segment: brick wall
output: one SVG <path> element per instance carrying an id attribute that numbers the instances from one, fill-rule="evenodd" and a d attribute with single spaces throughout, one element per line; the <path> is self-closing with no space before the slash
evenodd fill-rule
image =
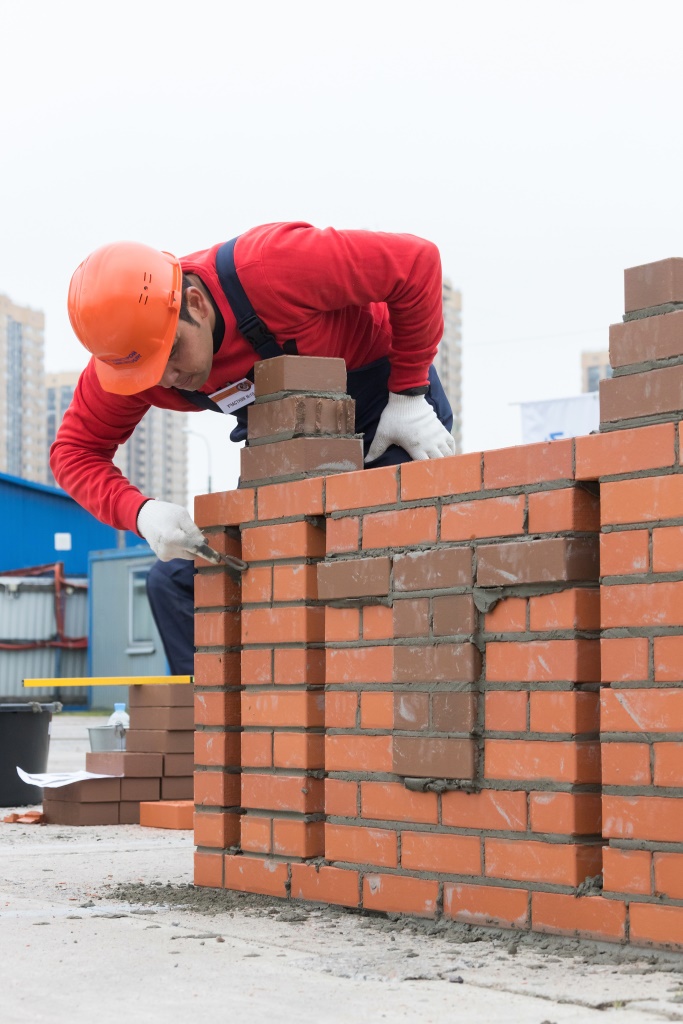
<path id="1" fill-rule="evenodd" d="M 602 383 L 599 435 L 364 471 L 341 361 L 285 357 L 256 366 L 257 403 L 250 411 L 250 440 L 242 455 L 242 490 L 197 498 L 195 518 L 217 548 L 242 556 L 250 566 L 239 583 L 223 569 L 198 567 L 195 696 L 196 883 L 364 908 L 645 943 L 683 945 L 683 795 L 683 495 L 678 420 L 683 417 L 683 325 L 683 260 L 670 260 L 626 271 L 626 319 L 609 332 L 614 377 Z"/>

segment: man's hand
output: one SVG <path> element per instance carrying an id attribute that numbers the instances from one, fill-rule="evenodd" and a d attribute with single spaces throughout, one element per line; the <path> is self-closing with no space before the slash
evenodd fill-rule
<path id="1" fill-rule="evenodd" d="M 137 519 L 137 529 L 161 561 L 169 561 L 174 558 L 193 559 L 199 546 L 205 543 L 205 538 L 190 516 L 186 509 L 178 505 L 158 500 L 148 500 L 140 509 Z"/>
<path id="2" fill-rule="evenodd" d="M 435 412 L 424 396 L 413 396 L 390 393 L 388 402 L 381 415 L 375 436 L 365 459 L 366 464 L 380 457 L 391 444 L 399 445 L 416 461 L 442 457 L 455 454 L 455 441 L 440 421 Z"/>

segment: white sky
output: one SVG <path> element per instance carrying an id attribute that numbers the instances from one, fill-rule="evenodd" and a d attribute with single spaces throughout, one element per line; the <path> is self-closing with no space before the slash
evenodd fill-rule
<path id="1" fill-rule="evenodd" d="M 623 268 L 683 254 L 682 67 L 683 5 L 679 0 L 349 0 L 343 3 L 302 0 L 123 0 L 111 3 L 75 0 L 0 0 L 2 152 L 0 163 L 0 292 L 46 313 L 46 363 L 48 371 L 82 368 L 86 355 L 71 332 L 66 313 L 67 282 L 78 263 L 97 245 L 129 237 L 181 255 L 226 239 L 258 223 L 295 219 L 335 227 L 407 231 L 432 239 L 440 247 L 445 275 L 463 292 L 465 451 L 520 443 L 519 409 L 510 403 L 579 393 L 581 350 L 607 348 L 608 325 L 623 313 Z M 226 439 L 234 419 L 198 412 L 189 425 L 209 438 L 214 490 L 235 486 L 239 450 Z M 191 492 L 206 490 L 207 454 L 203 440 L 190 435 Z"/>

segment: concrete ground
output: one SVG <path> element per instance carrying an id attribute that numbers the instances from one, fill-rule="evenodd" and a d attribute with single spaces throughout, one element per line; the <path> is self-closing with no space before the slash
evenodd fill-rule
<path id="1" fill-rule="evenodd" d="M 125 1020 L 171 1024 L 202 1016 L 219 1024 L 244 1017 L 273 1024 L 320 1022 L 515 1022 L 538 1024 L 570 1022 L 683 1020 L 683 958 L 672 955 L 572 940 L 387 918 L 192 887 L 192 834 L 126 826 L 84 828 L 0 823 L 0 1019 L 3 1024 L 53 1022 L 112 1024 Z M 49 770 L 83 769 L 88 725 L 101 723 L 86 716 L 63 714 L 54 718 Z"/>

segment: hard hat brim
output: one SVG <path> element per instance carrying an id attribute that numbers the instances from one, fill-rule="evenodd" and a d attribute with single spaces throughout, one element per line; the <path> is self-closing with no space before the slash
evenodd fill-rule
<path id="1" fill-rule="evenodd" d="M 124 395 L 133 395 L 158 385 L 165 371 L 176 333 L 178 317 L 176 317 L 171 324 L 157 352 L 149 355 L 128 366 L 113 366 L 95 357 L 94 356 L 95 368 L 99 382 L 103 389 L 110 393 Z"/>

